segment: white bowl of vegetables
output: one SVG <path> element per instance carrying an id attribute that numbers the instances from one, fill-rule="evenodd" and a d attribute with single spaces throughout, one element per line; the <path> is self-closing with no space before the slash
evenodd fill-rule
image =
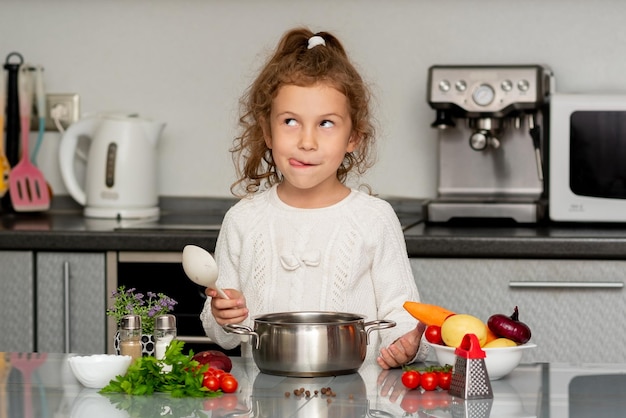
<path id="1" fill-rule="evenodd" d="M 524 351 L 536 347 L 536 344 L 530 343 L 520 345 L 505 347 L 482 348 L 486 355 L 485 359 L 485 364 L 490 380 L 497 380 L 506 376 L 520 364 Z M 456 361 L 455 347 L 431 343 L 426 341 L 434 350 L 438 363 L 443 366 L 447 364 L 454 366 Z"/>

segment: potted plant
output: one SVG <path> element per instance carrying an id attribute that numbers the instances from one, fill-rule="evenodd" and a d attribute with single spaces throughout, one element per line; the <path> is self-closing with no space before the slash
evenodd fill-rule
<path id="1" fill-rule="evenodd" d="M 139 292 L 134 288 L 127 289 L 122 285 L 118 289 L 112 292 L 113 305 L 107 309 L 106 314 L 114 318 L 117 326 L 120 327 L 121 319 L 126 315 L 133 314 L 141 316 L 142 328 L 142 350 L 144 354 L 154 355 L 154 326 L 155 318 L 161 315 L 166 314 L 172 311 L 178 302 L 162 293 L 147 292 L 146 294 Z M 115 340 L 115 349 L 119 354 L 119 333 L 116 333 Z"/>

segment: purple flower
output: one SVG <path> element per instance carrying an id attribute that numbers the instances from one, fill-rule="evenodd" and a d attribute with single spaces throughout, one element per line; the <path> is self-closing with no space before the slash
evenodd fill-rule
<path id="1" fill-rule="evenodd" d="M 113 306 L 106 310 L 107 315 L 113 316 L 116 320 L 118 324 L 124 315 L 131 314 L 136 314 L 142 316 L 143 332 L 149 334 L 153 332 L 153 317 L 164 314 L 173 309 L 173 306 L 178 303 L 173 299 L 162 293 L 156 294 L 148 290 L 145 295 L 142 293 L 136 293 L 136 288 L 126 290 L 124 286 L 120 286 L 117 290 L 112 292 L 112 297 L 114 301 Z"/>

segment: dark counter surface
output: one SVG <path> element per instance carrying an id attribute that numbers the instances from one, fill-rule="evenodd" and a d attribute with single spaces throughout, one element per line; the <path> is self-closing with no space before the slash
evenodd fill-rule
<path id="1" fill-rule="evenodd" d="M 158 220 L 125 220 L 85 218 L 80 208 L 64 200 L 55 200 L 51 210 L 44 213 L 6 213 L 0 216 L 0 250 L 63 251 L 181 251 L 186 244 L 194 244 L 210 249 L 214 248 L 223 214 L 235 201 L 231 199 L 200 199 L 162 198 L 160 204 L 162 212 Z M 479 225 L 428 225 L 423 222 L 421 212 L 421 201 L 412 199 L 387 199 L 396 211 L 405 231 L 408 252 L 411 257 L 455 257 L 516 258 L 555 258 L 626 259 L 626 225 L 604 224 L 552 224 L 511 226 Z"/>
<path id="2" fill-rule="evenodd" d="M 422 222 L 405 231 L 408 252 L 413 257 L 490 258 L 593 259 L 626 259 L 626 225 L 551 224 L 531 226 L 453 226 L 429 225 Z"/>

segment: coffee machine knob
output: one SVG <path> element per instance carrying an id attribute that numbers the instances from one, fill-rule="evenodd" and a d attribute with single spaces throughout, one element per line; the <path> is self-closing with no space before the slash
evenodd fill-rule
<path id="1" fill-rule="evenodd" d="M 478 130 L 471 135 L 469 143 L 471 148 L 477 151 L 482 151 L 488 146 L 490 133 L 485 130 Z"/>

